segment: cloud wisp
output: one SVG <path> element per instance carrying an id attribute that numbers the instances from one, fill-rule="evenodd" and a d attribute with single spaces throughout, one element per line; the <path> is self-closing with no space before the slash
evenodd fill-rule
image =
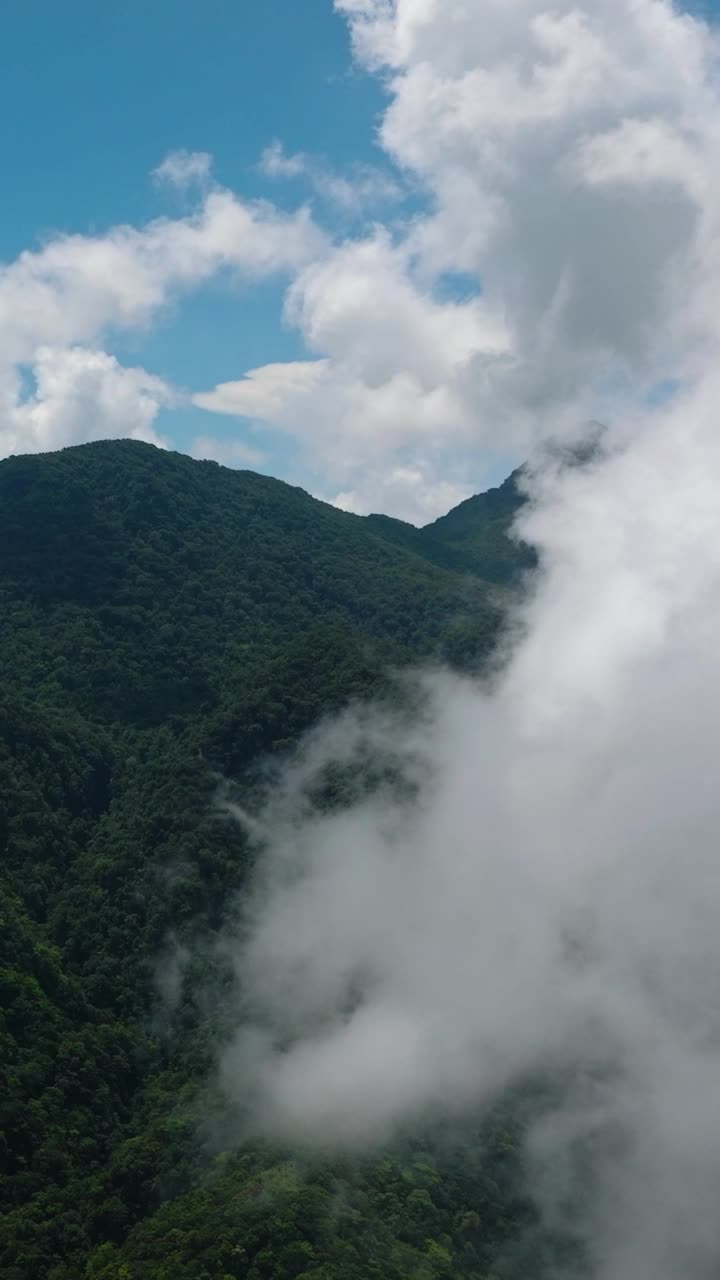
<path id="1" fill-rule="evenodd" d="M 205 187 L 210 180 L 212 168 L 212 157 L 208 152 L 180 149 L 167 154 L 154 171 L 152 175 L 156 182 L 183 190 L 195 184 Z"/>
<path id="2" fill-rule="evenodd" d="M 260 170 L 267 178 L 301 180 L 308 184 L 318 198 L 345 215 L 357 217 L 368 211 L 378 211 L 401 200 L 404 192 L 396 176 L 387 170 L 366 163 L 353 165 L 347 173 L 336 172 L 319 158 L 305 153 L 287 153 L 280 140 L 276 139 L 263 150 L 259 164 Z"/>

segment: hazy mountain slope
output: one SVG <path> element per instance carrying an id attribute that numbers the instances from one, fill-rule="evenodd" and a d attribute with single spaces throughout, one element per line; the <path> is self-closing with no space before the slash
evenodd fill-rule
<path id="1" fill-rule="evenodd" d="M 439 655 L 474 664 L 490 651 L 501 617 L 500 595 L 480 580 L 483 507 L 469 509 L 447 544 L 471 547 L 472 573 L 443 568 L 424 530 L 405 546 L 384 534 L 381 522 L 344 514 L 280 482 L 128 442 L 107 442 L 0 463 L 0 838 L 3 943 L 0 965 L 2 1067 L 0 1193 L 0 1273 L 9 1280 L 155 1280 L 159 1277 L 297 1277 L 307 1268 L 317 1277 L 446 1275 L 462 1254 L 472 1275 L 530 1214 L 501 1171 L 515 1165 L 513 1139 L 501 1124 L 484 1171 L 467 1172 L 453 1158 L 444 1169 L 412 1173 L 413 1151 L 358 1171 L 317 1169 L 308 1183 L 285 1154 L 259 1149 L 210 1165 L 197 1138 L 201 1093 L 223 1020 L 220 983 L 217 1009 L 196 998 L 208 973 L 186 975 L 183 999 L 173 1013 L 158 1013 L 152 973 L 169 937 L 211 936 L 249 864 L 245 840 L 212 807 L 218 772 L 238 777 L 266 754 L 281 750 L 327 710 L 386 689 L 388 666 Z M 328 1226 L 330 1209 L 347 1192 L 351 1211 L 337 1230 Z M 239 1201 L 256 1204 L 260 1188 L 268 1211 L 236 1212 Z M 495 513 L 491 542 L 502 545 L 501 518 Z M 472 1207 L 481 1182 L 483 1210 Z"/>

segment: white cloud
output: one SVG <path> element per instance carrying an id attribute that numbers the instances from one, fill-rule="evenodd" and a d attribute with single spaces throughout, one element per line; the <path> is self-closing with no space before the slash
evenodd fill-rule
<path id="1" fill-rule="evenodd" d="M 345 498 L 376 510 L 395 494 L 401 503 L 392 513 L 431 518 L 440 513 L 441 494 L 458 492 L 454 481 L 444 491 L 442 474 L 430 474 L 429 456 L 457 440 L 471 441 L 481 434 L 472 398 L 464 388 L 503 359 L 508 339 L 502 322 L 479 297 L 462 302 L 440 300 L 412 279 L 405 256 L 382 230 L 368 238 L 351 241 L 331 251 L 299 273 L 287 294 L 287 316 L 300 330 L 310 352 L 322 353 L 318 360 L 271 365 L 250 371 L 245 378 L 196 396 L 194 402 L 204 409 L 262 420 L 300 439 L 326 490 L 334 484 L 342 488 Z M 386 470 L 407 477 L 418 463 L 405 455 L 426 454 L 423 489 L 408 506 L 406 484 L 374 486 L 368 470 L 369 455 L 377 460 L 376 476 Z"/>
<path id="2" fill-rule="evenodd" d="M 34 253 L 27 251 L 0 270 L 0 348 L 4 359 L 27 360 L 41 343 L 89 342 L 107 330 L 141 327 L 176 294 L 196 287 L 221 271 L 249 279 L 300 269 L 324 244 L 306 209 L 287 216 L 266 203 L 245 204 L 227 191 L 211 191 L 193 215 L 178 219 L 159 219 L 140 229 L 127 226 L 114 227 L 103 236 L 58 236 Z"/>
<path id="3" fill-rule="evenodd" d="M 250 418 L 258 418 L 273 423 L 281 422 L 287 406 L 296 397 L 302 398 L 322 384 L 328 369 L 328 361 L 320 360 L 291 362 L 268 365 L 249 371 L 241 380 L 221 384 L 210 392 L 194 395 L 194 402 L 197 406 L 208 411 Z"/>
<path id="4" fill-rule="evenodd" d="M 400 184 L 381 169 L 368 165 L 357 165 L 352 168 L 349 176 L 321 170 L 313 175 L 313 184 L 318 194 L 339 210 L 348 214 L 358 214 L 369 210 L 376 213 L 379 206 L 391 204 L 400 200 L 403 194 Z"/>
<path id="5" fill-rule="evenodd" d="M 375 387 L 369 387 L 359 378 L 352 382 L 345 369 L 338 372 L 328 360 L 266 366 L 249 372 L 243 380 L 221 385 L 211 392 L 194 396 L 196 406 L 210 411 L 263 420 L 296 435 L 310 447 L 311 456 L 330 451 L 338 468 L 344 461 L 355 466 L 362 462 L 373 439 L 382 450 L 390 436 L 393 448 L 405 437 L 410 444 L 417 442 L 421 430 L 431 437 L 451 423 L 453 413 L 460 414 L 460 408 L 454 405 L 443 388 L 424 388 L 416 377 L 406 374 L 389 375 L 386 381 Z"/>
<path id="6" fill-rule="evenodd" d="M 660 0 L 606 0 L 592 4 L 447 0 L 337 0 L 336 7 L 349 20 L 357 58 L 385 77 L 390 99 L 378 134 L 387 154 L 428 199 L 407 221 L 352 237 L 308 262 L 291 285 L 286 311 L 313 355 L 328 362 L 321 383 L 299 389 L 289 377 L 284 404 L 277 365 L 266 375 L 275 387 L 268 421 L 301 438 L 332 485 L 347 493 L 363 487 L 364 458 L 381 449 L 386 469 L 406 467 L 408 448 L 426 452 L 428 432 L 436 432 L 436 480 L 466 439 L 522 457 L 544 434 L 571 431 L 588 418 L 618 418 L 640 404 L 659 380 L 684 380 L 716 330 L 720 98 L 714 71 L 719 42 L 707 27 Z M 307 154 L 288 155 L 277 141 L 264 154 L 268 175 L 319 179 Z M 446 281 L 461 274 L 464 292 L 451 302 Z"/>
<path id="7" fill-rule="evenodd" d="M 294 273 L 321 251 L 325 242 L 306 209 L 286 215 L 267 203 L 244 203 L 229 192 L 216 189 L 207 194 L 195 212 L 185 218 L 156 220 L 140 228 L 118 226 L 99 236 L 56 236 L 36 251 L 25 251 L 13 262 L 0 266 L 0 381 L 14 389 L 19 365 L 36 365 L 41 379 L 48 374 L 46 349 L 53 350 L 55 362 L 63 361 L 68 378 L 54 380 L 52 418 L 64 418 L 63 442 L 72 443 L 71 412 L 78 411 L 77 440 L 86 439 L 82 408 L 76 401 L 74 376 L 80 358 L 74 348 L 94 346 L 118 331 L 146 328 L 162 307 L 220 273 L 231 279 L 256 280 L 277 273 Z M 53 430 L 37 425 L 51 410 L 34 402 L 12 408 L 16 391 L 9 392 L 11 411 L 0 448 L 34 448 L 41 437 L 53 440 Z M 149 402 L 141 398 L 134 408 L 128 403 L 128 419 L 124 429 L 113 402 L 100 395 L 95 406 L 95 435 L 132 433 L 137 413 L 146 413 Z M 121 372 L 112 357 L 96 351 L 91 357 L 115 369 L 114 384 L 119 389 Z M 131 369 L 123 382 L 126 391 L 141 375 Z M 160 383 L 143 373 L 145 389 Z M 59 404 L 64 387 L 69 395 L 65 411 Z"/>
<path id="8" fill-rule="evenodd" d="M 442 386 L 424 386 L 416 374 L 388 372 L 385 380 L 369 387 L 360 376 L 326 358 L 269 365 L 252 370 L 240 381 L 221 384 L 210 392 L 196 395 L 193 402 L 203 410 L 264 422 L 295 436 L 304 447 L 304 457 L 313 461 L 320 490 L 330 492 L 327 481 L 352 482 L 353 487 L 342 490 L 332 499 L 339 507 L 362 514 L 372 511 L 390 512 L 413 523 L 426 524 L 469 495 L 472 490 L 465 479 L 439 475 L 431 457 L 444 433 L 462 422 L 463 408 Z M 390 466 L 385 459 L 388 453 L 396 460 Z M 378 465 L 373 465 L 372 454 L 378 457 Z"/>
<path id="9" fill-rule="evenodd" d="M 714 173 L 720 113 L 713 69 L 716 41 L 707 30 L 660 0 L 603 0 L 602 4 L 549 6 L 537 0 L 505 6 L 494 0 L 470 6 L 462 0 L 401 0 L 392 5 L 338 1 L 337 7 L 351 18 L 361 56 L 392 69 L 392 99 L 380 132 L 389 154 L 423 181 L 436 203 L 435 213 L 417 223 L 414 245 L 430 272 L 458 268 L 476 275 L 488 297 L 507 314 L 513 333 L 513 360 L 507 375 L 486 388 L 502 413 L 562 409 L 568 404 L 586 416 L 596 381 L 629 366 L 639 378 L 650 379 L 670 359 L 680 363 L 688 352 L 678 325 L 667 343 L 667 317 L 678 307 L 697 268 L 696 255 L 705 202 L 702 178 Z"/>
<path id="10" fill-rule="evenodd" d="M 209 180 L 212 168 L 212 158 L 208 152 L 191 152 L 184 149 L 179 149 L 169 153 L 153 172 L 153 176 L 156 180 L 182 189 L 197 183 L 203 185 Z"/>
<path id="11" fill-rule="evenodd" d="M 720 703 L 716 649 L 720 624 L 719 377 L 715 368 L 675 403 L 637 416 L 590 467 L 562 470 L 551 459 L 531 484 L 534 499 L 519 527 L 541 550 L 542 572 L 522 615 L 521 636 L 508 667 L 490 686 L 437 675 L 424 681 L 429 703 L 415 722 L 365 707 L 317 729 L 274 789 L 258 824 L 264 846 L 253 898 L 244 898 L 242 939 L 226 937 L 248 1006 L 261 1012 L 222 1055 L 223 1085 L 256 1130 L 286 1139 L 364 1149 L 408 1125 L 493 1101 L 500 1091 L 546 1074 L 563 1084 L 531 1130 L 532 1186 L 551 1223 L 584 1239 L 595 1279 L 709 1280 L 720 1256 L 713 1197 L 720 1171 L 720 1122 L 714 1102 L 720 1063 L 720 977 L 717 750 Z M 393 760 L 421 789 L 417 805 L 381 792 L 342 812 L 317 812 L 308 798 L 324 768 L 369 758 Z"/>
<path id="12" fill-rule="evenodd" d="M 115 358 L 104 352 L 77 347 L 67 348 L 40 347 L 36 353 L 31 368 L 34 390 L 28 396 L 22 397 L 19 378 L 10 376 L 5 379 L 0 400 L 0 455 L 45 451 L 100 438 L 127 437 L 165 446 L 168 442 L 156 433 L 154 425 L 160 407 L 174 403 L 174 395 L 164 382 L 141 369 L 121 367 Z"/>
<path id="13" fill-rule="evenodd" d="M 347 242 L 302 270 L 288 292 L 287 316 L 300 330 L 309 348 L 356 372 L 371 389 L 398 374 L 408 373 L 428 389 L 452 384 L 452 375 L 480 353 L 504 354 L 508 338 L 502 319 L 479 297 L 463 302 L 437 300 L 430 289 L 422 289 L 414 279 L 404 246 L 396 247 L 387 232 L 379 230 L 369 237 Z"/>

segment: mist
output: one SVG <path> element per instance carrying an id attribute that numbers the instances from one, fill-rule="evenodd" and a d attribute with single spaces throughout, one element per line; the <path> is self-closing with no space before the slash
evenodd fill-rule
<path id="1" fill-rule="evenodd" d="M 253 1131 L 306 1144 L 367 1151 L 432 1115 L 459 1118 L 535 1076 L 565 1081 L 561 1096 L 532 1126 L 527 1145 L 534 1194 L 549 1223 L 557 1222 L 573 1189 L 578 1145 L 589 1154 L 589 1180 L 572 1227 L 583 1236 L 597 1280 L 706 1280 L 720 1270 L 716 1188 L 720 1183 L 720 858 L 718 635 L 720 631 L 720 326 L 709 300 L 717 283 L 718 211 L 712 168 L 720 107 L 700 51 L 709 31 L 659 0 L 605 3 L 556 25 L 586 53 L 615 20 L 614 64 L 645 87 L 641 113 L 632 121 L 627 94 L 614 119 L 606 94 L 596 136 L 547 128 L 551 196 L 577 145 L 593 171 L 574 207 L 573 238 L 593 260 L 593 272 L 567 275 L 562 261 L 547 286 L 557 320 L 567 297 L 584 325 L 554 325 L 547 369 L 561 383 L 564 351 L 576 396 L 583 377 L 596 388 L 611 376 L 601 346 L 625 372 L 601 448 L 581 467 L 544 453 L 526 475 L 528 500 L 515 531 L 538 551 L 539 565 L 491 675 L 469 680 L 439 670 L 416 674 L 414 714 L 362 707 L 316 729 L 280 776 L 258 821 L 260 853 L 255 881 L 223 943 L 235 964 L 249 1018 L 221 1059 L 223 1087 Z M 437 7 L 344 2 L 366 57 L 376 59 L 394 21 L 401 50 L 424 38 Z M 311 798 L 328 768 L 372 758 L 387 763 L 387 779 L 342 810 L 323 811 Z M 623 311 L 622 206 L 630 188 L 633 226 L 672 227 L 672 237 L 657 236 L 640 266 L 645 284 Z M 401 125 L 408 137 L 409 53 L 394 53 L 398 77 L 384 132 L 397 149 Z M 543 21 L 543 5 L 524 3 L 497 34 L 498 43 L 521 41 Z M 652 95 L 643 71 L 663 67 L 674 38 L 684 74 Z M 508 194 L 512 234 L 523 235 L 523 186 Z M 466 39 L 460 69 L 452 64 L 449 35 L 441 74 L 464 77 L 474 47 Z M 552 270 L 541 236 L 524 284 Z M 530 335 L 549 313 L 529 312 L 525 293 L 516 318 Z M 666 110 L 680 121 L 674 140 L 654 126 Z M 528 237 L 512 247 L 521 266 L 532 258 Z M 664 53 L 654 64 L 647 45 L 632 43 L 639 33 Z M 660 387 L 659 350 L 674 385 Z M 598 224 L 613 232 L 592 240 Z M 659 387 L 648 395 L 648 369 Z"/>

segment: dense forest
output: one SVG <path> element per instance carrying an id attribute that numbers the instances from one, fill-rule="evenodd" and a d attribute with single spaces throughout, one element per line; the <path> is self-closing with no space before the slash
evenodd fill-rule
<path id="1" fill-rule="evenodd" d="M 522 1135 L 528 1099 L 505 1099 L 459 1135 L 408 1134 L 373 1159 L 322 1158 L 257 1142 L 221 1146 L 212 1069 L 224 1026 L 223 975 L 203 940 L 214 934 L 252 865 L 247 840 L 214 802 L 222 778 L 240 789 L 257 787 L 262 763 L 288 750 L 317 719 L 355 699 L 391 697 L 398 670 L 420 660 L 479 670 L 494 650 L 508 597 L 533 558 L 507 534 L 521 496 L 515 477 L 421 530 L 392 519 L 344 514 L 279 481 L 121 440 L 81 446 L 50 455 L 11 458 L 0 464 L 0 919 L 0 1274 L 4 1280 L 341 1280 L 455 1277 L 481 1280 L 552 1275 L 563 1243 L 539 1236 L 532 1205 L 523 1188 Z M 186 944 L 193 958 L 179 979 L 162 960 Z M 159 989 L 165 979 L 182 985 L 169 1005 Z"/>

